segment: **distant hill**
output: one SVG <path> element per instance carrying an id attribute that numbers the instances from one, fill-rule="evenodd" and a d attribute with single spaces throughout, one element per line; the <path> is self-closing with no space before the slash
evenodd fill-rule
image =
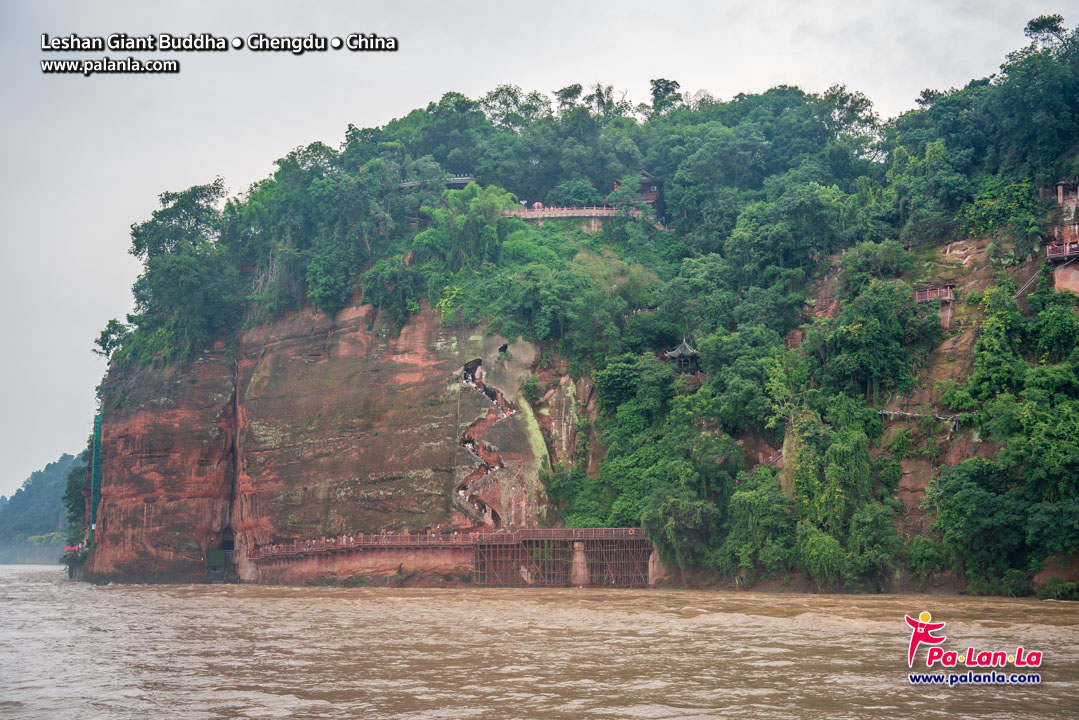
<path id="1" fill-rule="evenodd" d="M 31 474 L 11 498 L 0 499 L 0 563 L 56 562 L 65 544 L 64 529 L 66 511 L 62 500 L 69 472 L 78 462 L 75 456 L 65 453 L 58 460 Z"/>

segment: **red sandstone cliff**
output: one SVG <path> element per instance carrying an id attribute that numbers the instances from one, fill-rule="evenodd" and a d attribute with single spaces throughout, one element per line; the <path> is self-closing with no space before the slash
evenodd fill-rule
<path id="1" fill-rule="evenodd" d="M 83 576 L 90 579 L 201 581 L 204 576 L 204 548 L 218 546 L 228 526 L 230 495 L 235 464 L 232 449 L 235 430 L 233 422 L 234 372 L 220 347 L 187 366 L 165 370 L 137 369 L 111 372 L 107 380 L 106 430 L 102 438 L 102 467 L 105 472 L 95 545 Z"/>
<path id="2" fill-rule="evenodd" d="M 547 503 L 538 472 L 550 462 L 540 423 L 518 392 L 537 355 L 529 343 L 514 343 L 502 354 L 503 338 L 483 336 L 482 330 L 443 328 L 436 312 L 426 310 L 412 317 L 399 334 L 380 322 L 371 306 L 347 308 L 333 318 L 314 312 L 299 312 L 244 332 L 232 354 L 220 347 L 179 368 L 113 370 L 105 381 L 101 494 L 97 543 L 88 560 L 86 578 L 98 580 L 203 581 L 204 553 L 234 539 L 241 578 L 257 581 L 259 571 L 242 556 L 248 546 L 354 532 L 407 529 L 412 531 L 537 526 Z M 479 381 L 487 391 L 462 384 L 462 367 L 480 359 Z M 289 581 L 322 580 L 314 565 Z M 572 410 L 558 412 L 559 428 L 573 428 Z"/>

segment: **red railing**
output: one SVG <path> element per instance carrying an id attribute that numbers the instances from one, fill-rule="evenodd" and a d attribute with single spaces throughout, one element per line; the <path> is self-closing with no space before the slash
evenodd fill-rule
<path id="1" fill-rule="evenodd" d="M 543 219 L 560 218 L 593 217 L 614 217 L 618 212 L 616 208 L 608 206 L 580 206 L 576 207 L 516 208 L 504 210 L 503 215 L 508 217 L 513 216 L 528 219 L 539 218 Z M 639 214 L 640 210 L 632 210 L 631 213 Z"/>
<path id="2" fill-rule="evenodd" d="M 1075 256 L 1079 256 L 1079 225 L 1069 225 L 1054 227 L 1054 238 L 1046 245 L 1046 253 L 1047 259 L 1064 259 Z"/>
<path id="3" fill-rule="evenodd" d="M 954 286 L 946 286 L 944 287 L 937 287 L 918 290 L 915 290 L 915 296 L 916 302 L 925 302 L 936 299 L 944 301 L 954 301 Z"/>
<path id="4" fill-rule="evenodd" d="M 1073 257 L 1079 257 L 1079 226 L 1075 225 L 1053 227 L 1053 238 L 1046 247 L 1046 260 L 1062 260 Z"/>
<path id="5" fill-rule="evenodd" d="M 647 539 L 647 532 L 642 528 L 564 528 L 562 529 L 528 529 L 516 531 L 512 534 L 518 535 L 520 540 L 575 540 L 598 539 Z"/>
<path id="6" fill-rule="evenodd" d="M 563 541 L 582 540 L 647 539 L 647 532 L 641 528 L 582 528 L 578 529 L 528 529 L 509 532 L 482 532 L 442 534 L 434 533 L 359 533 L 280 544 L 263 545 L 248 549 L 247 557 L 253 560 L 280 557 L 339 552 L 363 547 L 444 547 L 501 544 L 518 544 L 524 541 L 558 540 Z"/>
<path id="7" fill-rule="evenodd" d="M 1047 259 L 1061 259 L 1079 255 L 1079 243 L 1071 243 L 1067 244 L 1051 244 L 1047 245 L 1046 250 Z"/>

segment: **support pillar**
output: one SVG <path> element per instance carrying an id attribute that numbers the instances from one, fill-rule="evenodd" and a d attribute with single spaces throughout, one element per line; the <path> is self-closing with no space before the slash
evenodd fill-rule
<path id="1" fill-rule="evenodd" d="M 654 588 L 659 581 L 665 579 L 666 573 L 658 554 L 654 548 L 653 548 L 649 556 L 648 565 L 648 588 Z"/>
<path id="2" fill-rule="evenodd" d="M 573 553 L 570 571 L 570 585 L 574 587 L 584 587 L 590 585 L 590 577 L 584 547 L 584 542 L 576 540 L 573 544 Z"/>
<path id="3" fill-rule="evenodd" d="M 1064 187 L 1063 183 L 1059 183 L 1057 187 L 1058 195 L 1058 204 L 1064 204 Z"/>
<path id="4" fill-rule="evenodd" d="M 940 327 L 946 330 L 950 330 L 950 325 L 953 314 L 953 310 L 952 303 L 943 303 L 940 309 L 939 320 Z"/>

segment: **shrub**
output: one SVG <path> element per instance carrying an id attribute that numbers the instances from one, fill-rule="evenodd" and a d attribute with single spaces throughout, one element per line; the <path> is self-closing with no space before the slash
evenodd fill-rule
<path id="1" fill-rule="evenodd" d="M 841 577 L 845 568 L 845 555 L 838 540 L 803 520 L 798 526 L 798 549 L 803 566 L 819 589 L 826 584 L 835 584 Z"/>
<path id="2" fill-rule="evenodd" d="M 522 393 L 529 405 L 534 406 L 539 399 L 542 390 L 537 377 L 533 372 L 522 385 Z"/>
<path id="3" fill-rule="evenodd" d="M 1069 600 L 1079 600 L 1079 583 L 1066 581 L 1057 575 L 1049 578 L 1044 588 L 1039 588 L 1036 596 L 1040 599 Z"/>
<path id="4" fill-rule="evenodd" d="M 911 541 L 908 547 L 909 560 L 911 569 L 924 576 L 930 573 L 943 571 L 949 568 L 954 562 L 954 555 L 950 547 L 941 540 L 926 536 L 916 536 Z"/>

